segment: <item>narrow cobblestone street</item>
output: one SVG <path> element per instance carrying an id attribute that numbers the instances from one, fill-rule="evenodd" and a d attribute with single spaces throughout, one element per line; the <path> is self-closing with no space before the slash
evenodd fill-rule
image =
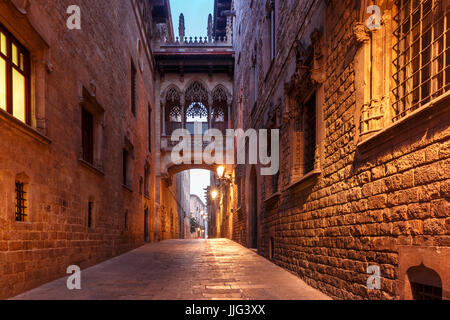
<path id="1" fill-rule="evenodd" d="M 253 252 L 229 240 L 223 239 L 213 240 L 172 240 L 147 245 L 83 271 L 82 272 L 82 290 L 69 291 L 66 286 L 67 278 L 63 278 L 18 296 L 13 299 L 43 299 L 47 300 L 68 299 L 132 299 L 175 300 L 181 299 L 196 300 L 221 299 L 276 300 L 280 299 L 291 300 L 330 299 L 325 295 L 308 286 L 300 279 Z"/>

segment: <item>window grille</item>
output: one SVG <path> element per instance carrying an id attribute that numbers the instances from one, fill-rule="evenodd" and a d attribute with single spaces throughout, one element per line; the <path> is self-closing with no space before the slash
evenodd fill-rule
<path id="1" fill-rule="evenodd" d="M 414 282 L 411 282 L 411 287 L 414 299 L 417 300 L 442 300 L 442 289 L 443 288 L 434 286 L 422 284 Z"/>
<path id="2" fill-rule="evenodd" d="M 26 197 L 25 184 L 20 182 L 16 182 L 15 191 L 16 195 L 15 208 L 15 215 L 16 221 L 21 222 L 25 222 L 27 219 L 27 201 Z"/>
<path id="3" fill-rule="evenodd" d="M 396 54 L 393 65 L 397 68 L 394 74 L 395 85 L 393 92 L 395 99 L 393 106 L 395 113 L 393 121 L 397 121 L 417 109 L 448 92 L 450 87 L 450 70 L 449 66 L 450 56 L 450 39 L 449 24 L 450 14 L 449 7 L 444 7 L 447 1 L 439 0 L 397 0 L 396 4 L 398 11 L 394 19 L 397 26 L 394 32 L 396 39 L 394 50 Z"/>

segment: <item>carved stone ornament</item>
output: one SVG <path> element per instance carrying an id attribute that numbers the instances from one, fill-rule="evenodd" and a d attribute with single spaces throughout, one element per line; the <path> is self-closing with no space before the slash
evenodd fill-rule
<path id="1" fill-rule="evenodd" d="M 358 43 L 364 43 L 369 41 L 370 39 L 370 35 L 367 28 L 365 24 L 361 22 L 356 22 L 353 27 L 353 31 L 355 38 Z"/>
<path id="2" fill-rule="evenodd" d="M 311 71 L 311 78 L 315 83 L 320 84 L 324 83 L 326 81 L 325 64 L 324 53 L 325 49 L 323 44 L 323 40 L 322 33 L 317 29 L 315 29 L 310 36 L 313 48 L 313 65 Z"/>

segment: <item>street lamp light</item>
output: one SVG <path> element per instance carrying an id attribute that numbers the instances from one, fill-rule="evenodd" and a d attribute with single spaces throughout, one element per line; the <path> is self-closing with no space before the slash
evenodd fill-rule
<path id="1" fill-rule="evenodd" d="M 226 170 L 225 166 L 222 165 L 217 168 L 217 173 L 218 177 L 221 182 L 230 183 L 232 182 L 231 176 L 230 176 L 226 174 Z"/>
<path id="2" fill-rule="evenodd" d="M 218 192 L 215 188 L 213 191 L 212 189 L 211 196 L 214 201 L 216 199 L 218 195 Z"/>
<path id="3" fill-rule="evenodd" d="M 217 168 L 217 172 L 219 179 L 223 179 L 225 172 L 225 168 L 224 166 L 220 166 Z"/>

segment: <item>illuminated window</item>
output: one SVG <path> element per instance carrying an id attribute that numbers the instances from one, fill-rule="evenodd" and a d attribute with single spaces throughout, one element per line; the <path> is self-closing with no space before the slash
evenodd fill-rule
<path id="1" fill-rule="evenodd" d="M 8 112 L 21 121 L 30 125 L 31 121 L 30 96 L 30 68 L 29 53 L 0 23 L 0 108 Z"/>

